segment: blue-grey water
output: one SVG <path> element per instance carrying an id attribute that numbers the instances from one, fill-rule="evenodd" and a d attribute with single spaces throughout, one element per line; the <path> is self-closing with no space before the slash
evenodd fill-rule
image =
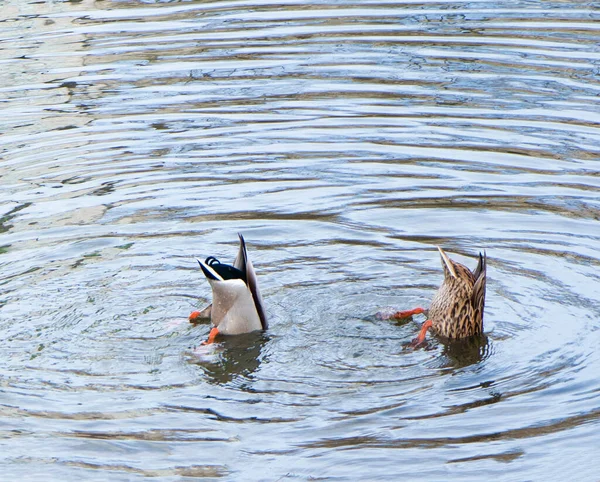
<path id="1" fill-rule="evenodd" d="M 131 1 L 101 0 L 62 1 L 0 0 L 0 480 L 122 480 L 199 478 L 254 481 L 313 480 L 600 480 L 600 353 L 600 9 L 594 1 L 319 0 Z M 437 245 L 471 268 L 484 249 L 489 259 L 484 341 L 478 344 L 446 345 L 432 337 L 424 349 L 407 348 L 425 317 L 395 323 L 372 316 L 380 309 L 426 307 L 442 277 Z M 210 325 L 191 326 L 186 316 L 210 302 L 211 292 L 194 259 L 211 255 L 230 262 L 237 252 L 237 232 L 243 232 L 260 281 L 271 325 L 269 332 L 226 339 L 211 347 L 202 346 Z"/>

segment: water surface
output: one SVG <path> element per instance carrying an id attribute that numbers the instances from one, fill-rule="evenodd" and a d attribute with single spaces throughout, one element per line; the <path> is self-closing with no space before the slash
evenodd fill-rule
<path id="1" fill-rule="evenodd" d="M 5 479 L 112 480 L 207 478 L 233 480 L 477 480 L 599 480 L 600 406 L 598 331 L 600 316 L 600 163 L 600 15 L 594 2 L 320 1 L 312 2 L 266 0 L 198 2 L 109 1 L 36 2 L 15 0 L 2 3 L 0 20 L 0 462 Z M 424 316 L 401 323 L 379 320 L 372 315 L 385 307 L 404 309 L 427 305 L 442 277 L 437 245 L 471 268 L 483 249 L 489 260 L 484 340 L 450 346 L 432 338 L 424 349 L 407 349 Z M 239 232 L 244 233 L 261 285 L 271 324 L 270 331 L 226 340 L 213 347 L 201 347 L 210 327 L 189 325 L 186 315 L 210 302 L 211 292 L 194 259 L 211 255 L 232 262 Z"/>

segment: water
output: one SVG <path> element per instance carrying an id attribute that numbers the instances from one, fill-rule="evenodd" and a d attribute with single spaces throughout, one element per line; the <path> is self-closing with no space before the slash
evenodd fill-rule
<path id="1" fill-rule="evenodd" d="M 189 477 L 234 480 L 482 480 L 599 480 L 600 383 L 598 379 L 600 166 L 600 16 L 595 2 L 334 1 L 101 2 L 8 0 L 0 3 L 0 466 L 3 480 L 137 480 L 149 476 L 171 481 Z M 442 277 L 437 245 L 472 268 L 481 249 L 489 258 L 484 340 L 447 346 L 432 338 L 424 349 L 407 348 L 425 317 L 400 323 L 375 319 L 377 310 L 426 307 Z M 239 231 L 245 235 L 269 313 L 271 330 L 202 347 L 210 326 L 190 326 L 186 315 L 210 301 L 210 289 L 193 258 L 211 255 L 233 261 Z"/>

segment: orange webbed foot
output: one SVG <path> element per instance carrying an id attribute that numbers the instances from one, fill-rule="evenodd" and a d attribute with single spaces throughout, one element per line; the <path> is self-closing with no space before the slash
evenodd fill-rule
<path id="1" fill-rule="evenodd" d="M 211 318 L 212 314 L 212 305 L 210 305 L 201 311 L 194 311 L 190 314 L 188 319 L 192 323 L 199 323 L 203 321 L 204 320 L 208 320 Z"/>
<path id="2" fill-rule="evenodd" d="M 215 327 L 213 327 L 210 332 L 207 340 L 201 343 L 202 345 L 206 345 L 213 344 L 215 341 L 215 339 L 219 333 L 219 330 Z"/>
<path id="3" fill-rule="evenodd" d="M 387 320 L 391 319 L 400 320 L 409 318 L 413 316 L 413 315 L 425 313 L 426 310 L 420 307 L 418 307 L 412 310 L 400 311 L 396 311 L 387 308 L 383 310 L 376 313 L 375 316 L 378 319 L 383 320 Z"/>
<path id="4" fill-rule="evenodd" d="M 422 307 L 417 307 L 417 308 L 410 310 L 403 311 L 399 311 L 393 314 L 391 318 L 398 319 L 402 319 L 411 317 L 418 314 L 421 314 L 425 313 L 425 309 L 421 308 Z"/>
<path id="5" fill-rule="evenodd" d="M 412 340 L 410 347 L 411 345 L 411 347 L 415 348 L 421 345 L 425 340 L 428 329 L 431 328 L 432 324 L 432 320 L 427 320 L 422 326 L 418 336 Z"/>

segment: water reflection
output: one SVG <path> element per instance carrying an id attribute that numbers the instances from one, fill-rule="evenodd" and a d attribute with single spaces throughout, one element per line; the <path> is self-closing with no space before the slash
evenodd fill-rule
<path id="1" fill-rule="evenodd" d="M 491 352 L 491 343 L 487 335 L 483 334 L 469 337 L 465 339 L 455 340 L 444 340 L 444 347 L 441 355 L 448 360 L 444 363 L 444 367 L 449 367 L 457 369 L 478 363 L 487 358 Z"/>
<path id="2" fill-rule="evenodd" d="M 208 382 L 214 384 L 226 384 L 236 380 L 238 385 L 251 378 L 254 372 L 259 368 L 262 361 L 261 353 L 270 337 L 264 332 L 253 332 L 246 334 L 232 336 L 220 337 L 215 345 L 201 345 L 192 352 L 188 353 L 187 359 L 189 363 L 196 365 L 202 368 L 207 377 Z"/>
<path id="3" fill-rule="evenodd" d="M 423 350 L 436 353 L 441 349 L 439 357 L 434 364 L 441 368 L 459 369 L 485 361 L 492 354 L 492 341 L 485 333 L 480 335 L 474 335 L 466 338 L 458 339 L 450 339 L 430 334 L 423 342 L 416 346 L 414 340 L 403 342 L 403 350 Z M 394 323 L 400 326 L 407 325 L 410 320 L 394 320 Z M 418 325 L 415 324 L 415 334 L 418 333 Z"/>

